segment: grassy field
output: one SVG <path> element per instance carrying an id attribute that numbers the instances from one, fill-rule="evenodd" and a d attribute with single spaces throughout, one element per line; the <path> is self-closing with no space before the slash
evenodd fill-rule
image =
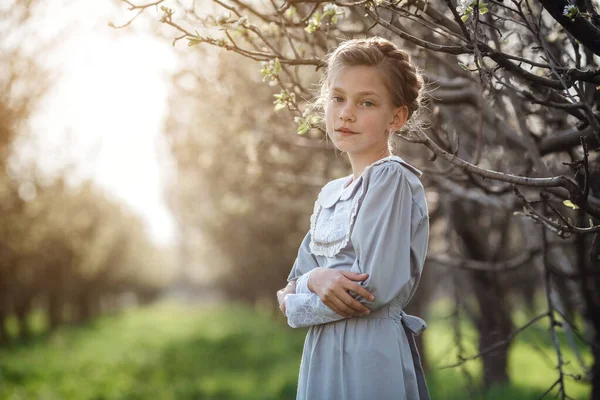
<path id="1" fill-rule="evenodd" d="M 274 321 L 267 313 L 232 305 L 201 308 L 164 303 L 144 309 L 130 310 L 117 316 L 103 317 L 84 327 L 64 327 L 50 336 L 0 350 L 0 399 L 20 400 L 31 399 L 105 400 L 114 399 L 216 399 L 272 400 L 294 399 L 297 376 L 305 331 L 288 328 L 282 317 Z M 536 399 L 557 379 L 556 359 L 547 330 L 548 322 L 543 320 L 532 330 L 523 333 L 515 343 L 509 359 L 512 386 L 496 388 L 487 395 L 467 388 L 467 372 L 476 382 L 479 378 L 481 366 L 478 361 L 467 362 L 465 369 L 438 369 L 456 361 L 456 351 L 452 339 L 450 322 L 439 316 L 428 319 L 429 327 L 425 339 L 432 371 L 427 377 L 433 399 Z M 575 399 L 589 399 L 590 386 L 568 379 L 566 392 Z M 464 323 L 464 345 L 468 354 L 474 354 L 476 342 L 473 329 Z M 566 351 L 565 358 L 570 361 L 567 370 L 573 373 L 580 373 L 571 351 Z M 585 353 L 586 361 L 590 363 L 590 355 Z M 526 318 L 516 315 L 517 320 Z"/>

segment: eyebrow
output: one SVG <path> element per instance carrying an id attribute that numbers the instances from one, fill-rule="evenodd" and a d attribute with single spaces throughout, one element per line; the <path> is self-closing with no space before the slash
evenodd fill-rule
<path id="1" fill-rule="evenodd" d="M 356 93 L 359 96 L 366 96 L 373 95 L 379 97 L 380 97 L 376 92 L 370 91 L 364 91 Z M 342 92 L 340 93 L 345 93 L 344 90 L 338 87 L 335 87 L 331 90 L 333 91 Z"/>

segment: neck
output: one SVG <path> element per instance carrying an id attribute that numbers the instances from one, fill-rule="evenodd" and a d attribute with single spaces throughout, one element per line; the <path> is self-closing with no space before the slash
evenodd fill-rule
<path id="1" fill-rule="evenodd" d="M 352 167 L 353 175 L 353 180 L 357 179 L 363 172 L 366 167 L 381 159 L 393 155 L 387 147 L 385 148 L 374 152 L 358 154 L 354 153 L 347 153 Z"/>

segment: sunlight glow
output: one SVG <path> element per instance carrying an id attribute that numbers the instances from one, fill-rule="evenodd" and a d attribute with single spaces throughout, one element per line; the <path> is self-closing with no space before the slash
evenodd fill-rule
<path id="1" fill-rule="evenodd" d="M 108 1 L 75 1 L 67 8 L 49 8 L 39 27 L 42 32 L 57 32 L 66 25 L 66 37 L 55 50 L 49 52 L 44 64 L 61 74 L 52 87 L 40 110 L 32 120 L 32 127 L 43 153 L 38 159 L 45 169 L 54 170 L 71 161 L 77 165 L 79 178 L 91 177 L 111 194 L 129 205 L 145 219 L 153 239 L 165 245 L 175 240 L 175 223 L 163 200 L 162 183 L 171 178 L 168 153 L 161 134 L 167 110 L 169 75 L 176 67 L 176 55 L 168 40 L 152 36 L 145 27 L 150 24 L 139 23 L 132 29 L 116 30 L 108 26 L 109 21 L 121 22 L 131 15 L 126 9 Z"/>

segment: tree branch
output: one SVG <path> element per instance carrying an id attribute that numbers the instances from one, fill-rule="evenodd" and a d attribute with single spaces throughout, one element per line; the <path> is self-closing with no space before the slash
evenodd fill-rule
<path id="1" fill-rule="evenodd" d="M 583 45 L 597 55 L 600 55 L 600 41 L 596 40 L 600 37 L 600 30 L 596 24 L 597 22 L 593 20 L 589 20 L 580 13 L 571 19 L 562 14 L 566 6 L 570 5 L 570 2 L 563 0 L 539 0 L 545 10 L 576 39 Z"/>

